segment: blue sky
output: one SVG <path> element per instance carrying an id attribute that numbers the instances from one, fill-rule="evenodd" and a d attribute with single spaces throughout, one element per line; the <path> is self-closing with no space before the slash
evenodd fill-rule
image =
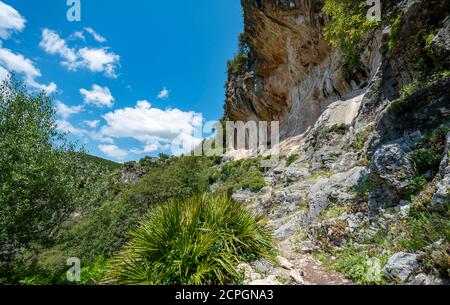
<path id="1" fill-rule="evenodd" d="M 146 155 L 156 156 L 159 152 L 171 153 L 171 142 L 182 143 L 187 147 L 199 141 L 199 135 L 193 136 L 191 131 L 200 128 L 198 114 L 202 113 L 203 121 L 219 120 L 223 113 L 226 61 L 236 53 L 237 38 L 242 29 L 242 14 L 239 0 L 144 1 L 140 0 L 81 0 L 81 22 L 68 22 L 66 15 L 68 7 L 65 0 L 42 0 L 38 1 L 10 0 L 0 0 L 0 79 L 12 71 L 25 82 L 31 90 L 45 90 L 53 97 L 58 114 L 58 125 L 60 129 L 71 133 L 70 138 L 79 141 L 91 154 L 117 161 L 136 160 Z"/>

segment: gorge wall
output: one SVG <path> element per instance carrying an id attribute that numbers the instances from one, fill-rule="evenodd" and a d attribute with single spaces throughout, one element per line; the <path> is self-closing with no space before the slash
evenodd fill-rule
<path id="1" fill-rule="evenodd" d="M 324 37 L 324 29 L 334 21 L 322 12 L 324 3 L 331 0 L 243 0 L 247 60 L 244 69 L 229 70 L 224 117 L 234 121 L 279 121 L 282 140 L 280 144 L 282 159 L 264 173 L 267 186 L 257 193 L 244 190 L 234 193 L 233 198 L 268 216 L 275 238 L 280 241 L 280 248 L 299 270 L 304 270 L 302 253 L 316 252 L 322 257 L 334 259 L 331 263 L 357 283 L 387 283 L 434 284 L 450 283 L 450 242 L 449 238 L 450 180 L 450 0 L 422 0 L 382 1 L 382 21 L 360 41 L 360 64 L 351 74 L 346 68 L 346 55 L 338 48 L 333 48 Z M 377 260 L 383 277 L 367 278 L 367 258 Z M 270 279 L 282 270 L 275 268 L 262 274 Z M 366 1 L 346 0 L 342 2 L 363 5 Z"/>
<path id="2" fill-rule="evenodd" d="M 248 69 L 241 75 L 230 75 L 227 87 L 227 98 L 225 108 L 225 115 L 232 120 L 237 121 L 259 120 L 264 121 L 280 121 L 282 138 L 301 134 L 314 124 L 329 104 L 344 97 L 353 91 L 364 86 L 372 68 L 379 64 L 378 46 L 372 41 L 366 50 L 373 50 L 366 53 L 362 62 L 364 66 L 353 77 L 345 77 L 343 71 L 344 62 L 339 51 L 330 47 L 323 35 L 322 30 L 328 19 L 322 12 L 323 0 L 243 0 L 245 32 L 250 51 Z"/>

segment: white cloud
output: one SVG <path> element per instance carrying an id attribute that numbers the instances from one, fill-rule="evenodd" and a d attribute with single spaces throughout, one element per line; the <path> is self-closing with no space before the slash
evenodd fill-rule
<path id="1" fill-rule="evenodd" d="M 100 122 L 99 120 L 85 120 L 83 123 L 87 126 L 91 128 L 95 128 L 99 126 Z"/>
<path id="2" fill-rule="evenodd" d="M 156 144 L 152 144 L 148 145 L 145 145 L 143 149 L 139 149 L 135 148 L 130 150 L 131 153 L 138 155 L 142 154 L 151 153 L 157 151 L 159 148 L 160 147 Z"/>
<path id="3" fill-rule="evenodd" d="M 8 49 L 0 48 L 0 64 L 3 68 L 11 72 L 22 74 L 25 76 L 25 83 L 29 86 L 39 90 L 43 90 L 49 94 L 53 93 L 57 90 L 57 86 L 53 82 L 47 85 L 42 84 L 38 83 L 35 79 L 41 77 L 40 70 L 35 67 L 32 61 L 26 58 L 22 54 L 15 53 Z"/>
<path id="4" fill-rule="evenodd" d="M 93 38 L 98 42 L 103 43 L 107 41 L 106 38 L 105 38 L 96 32 L 93 28 L 88 27 L 84 27 L 85 31 L 92 35 Z"/>
<path id="5" fill-rule="evenodd" d="M 67 46 L 66 42 L 54 31 L 48 29 L 44 29 L 42 33 L 42 38 L 39 44 L 42 49 L 48 53 L 53 55 L 58 54 L 68 62 L 74 62 L 78 59 L 75 51 Z"/>
<path id="6" fill-rule="evenodd" d="M 17 10 L 1 1 L 0 2 L 0 39 L 8 39 L 12 33 L 17 32 L 21 32 L 25 27 L 26 20 L 20 14 Z"/>
<path id="7" fill-rule="evenodd" d="M 61 119 L 56 121 L 57 127 L 58 130 L 62 132 L 69 133 L 76 136 L 85 136 L 87 135 L 87 131 L 83 129 L 78 128 L 74 126 L 68 121 L 64 119 Z"/>
<path id="8" fill-rule="evenodd" d="M 113 158 L 117 160 L 122 160 L 126 158 L 128 154 L 129 153 L 125 150 L 119 148 L 118 146 L 110 144 L 109 145 L 105 144 L 103 144 L 98 146 L 98 149 L 102 152 L 109 157 Z"/>
<path id="9" fill-rule="evenodd" d="M 70 35 L 68 39 L 69 40 L 74 40 L 79 39 L 83 41 L 87 40 L 86 39 L 84 35 L 84 32 L 82 31 L 76 31 Z"/>
<path id="10" fill-rule="evenodd" d="M 93 104 L 99 107 L 112 107 L 114 103 L 115 100 L 110 91 L 108 87 L 102 87 L 96 84 L 92 85 L 92 90 L 82 89 L 80 89 L 80 93 L 84 96 L 84 102 L 87 104 Z"/>
<path id="11" fill-rule="evenodd" d="M 153 149 L 169 143 L 177 143 L 182 144 L 185 152 L 189 151 L 202 140 L 194 135 L 194 130 L 199 127 L 199 123 L 198 115 L 194 111 L 186 112 L 176 109 L 169 109 L 163 110 L 151 107 L 150 102 L 145 101 L 138 101 L 134 108 L 130 108 L 118 109 L 113 112 L 107 113 L 104 117 L 107 123 L 101 130 L 101 134 L 114 138 L 132 138 L 144 143 L 144 149 L 142 151 Z M 134 149 L 134 153 L 140 150 Z"/>
<path id="12" fill-rule="evenodd" d="M 106 76 L 113 78 L 117 77 L 116 71 L 120 58 L 121 57 L 108 50 L 108 48 L 100 48 L 98 49 L 85 47 L 78 51 L 78 55 L 81 60 L 75 65 L 77 66 L 81 65 L 86 67 L 93 72 L 104 72 Z"/>
<path id="13" fill-rule="evenodd" d="M 54 31 L 45 28 L 42 32 L 42 38 L 39 46 L 46 52 L 53 55 L 58 55 L 63 59 L 62 64 L 72 71 L 75 71 L 81 68 L 85 68 L 93 72 L 99 73 L 103 73 L 108 77 L 113 78 L 117 77 L 117 70 L 120 60 L 120 56 L 111 51 L 107 47 L 99 48 L 95 48 L 85 47 L 78 50 L 69 47 L 64 39 L 63 39 Z M 78 38 L 84 37 L 81 32 L 76 32 L 71 37 L 76 34 Z"/>
<path id="14" fill-rule="evenodd" d="M 114 140 L 110 137 L 105 136 L 96 132 L 91 132 L 87 130 L 80 128 L 76 127 L 66 119 L 60 119 L 56 121 L 57 127 L 58 130 L 62 132 L 69 133 L 75 136 L 82 137 L 87 137 L 95 141 L 102 143 L 110 144 L 114 144 Z"/>
<path id="15" fill-rule="evenodd" d="M 82 105 L 74 106 L 69 106 L 65 104 L 60 101 L 57 101 L 56 106 L 56 110 L 58 115 L 65 120 L 72 116 L 73 115 L 81 112 L 82 110 L 83 112 L 83 107 Z"/>
<path id="16" fill-rule="evenodd" d="M 0 67 L 0 83 L 4 81 L 8 76 L 9 78 L 10 73 L 5 69 L 1 66 Z"/>
<path id="17" fill-rule="evenodd" d="M 157 98 L 160 99 L 168 99 L 170 95 L 170 91 L 165 87 L 158 93 Z"/>

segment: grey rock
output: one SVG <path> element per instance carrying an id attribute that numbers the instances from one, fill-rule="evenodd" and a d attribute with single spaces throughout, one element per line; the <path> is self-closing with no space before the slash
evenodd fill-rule
<path id="1" fill-rule="evenodd" d="M 281 283 L 277 281 L 276 276 L 272 275 L 268 277 L 263 279 L 255 280 L 249 283 L 249 285 L 256 286 L 262 286 L 269 285 L 267 286 L 274 285 L 281 285 Z"/>
<path id="2" fill-rule="evenodd" d="M 277 256 L 277 259 L 280 264 L 281 267 L 285 269 L 290 270 L 293 268 L 293 264 L 290 262 L 285 258 L 281 256 Z"/>
<path id="3" fill-rule="evenodd" d="M 448 133 L 446 141 L 446 148 L 444 153 L 444 157 L 441 163 L 440 168 L 440 174 L 442 179 L 437 185 L 437 190 L 433 197 L 430 204 L 434 207 L 442 207 L 450 201 L 450 165 L 449 161 L 450 147 L 450 133 Z"/>
<path id="4" fill-rule="evenodd" d="M 317 248 L 312 241 L 308 240 L 307 241 L 303 241 L 299 243 L 297 247 L 298 247 L 297 250 L 302 253 L 310 253 L 314 251 Z"/>
<path id="5" fill-rule="evenodd" d="M 304 284 L 305 284 L 304 280 L 299 271 L 297 270 L 291 270 L 290 275 L 290 276 L 295 282 L 295 283 L 303 285 Z"/>
<path id="6" fill-rule="evenodd" d="M 250 200 L 254 195 L 255 194 L 248 190 L 240 190 L 233 194 L 232 197 L 233 200 L 238 201 L 244 203 L 249 203 Z"/>
<path id="7" fill-rule="evenodd" d="M 403 252 L 400 252 L 393 255 L 389 260 L 386 266 L 384 267 L 383 272 L 386 278 L 393 282 L 401 284 L 406 283 L 420 266 L 416 254 L 407 253 Z"/>
<path id="8" fill-rule="evenodd" d="M 431 45 L 434 52 L 436 54 L 440 57 L 440 59 L 445 61 L 446 64 L 450 64 L 450 18 L 447 18 L 443 26 L 438 33 L 434 38 Z"/>

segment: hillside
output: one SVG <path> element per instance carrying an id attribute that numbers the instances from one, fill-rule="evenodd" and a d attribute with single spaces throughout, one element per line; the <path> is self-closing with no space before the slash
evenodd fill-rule
<path id="1" fill-rule="evenodd" d="M 391 285 L 406 284 L 427 285 L 450 284 L 450 2 L 446 0 L 382 1 L 381 20 L 367 19 L 366 0 L 243 0 L 244 30 L 238 40 L 238 53 L 228 62 L 223 121 L 280 122 L 280 142 L 254 156 L 250 149 L 231 147 L 218 156 L 172 156 L 146 157 L 137 162 L 116 163 L 80 152 L 57 129 L 57 118 L 51 99 L 44 94 L 31 94 L 12 77 L 0 87 L 0 222 L 0 284 L 39 285 L 102 285 L 107 284 L 190 285 L 242 284 L 249 285 Z M 80 279 L 71 281 L 67 274 L 67 258 L 78 258 L 81 264 Z M 271 154 L 279 151 L 279 158 L 272 161 Z M 202 142 L 215 145 L 217 140 L 209 139 Z"/>
<path id="2" fill-rule="evenodd" d="M 225 111 L 226 118 L 232 120 L 280 121 L 281 143 L 278 148 L 287 158 L 263 175 L 268 186 L 259 193 L 244 191 L 233 194 L 234 198 L 267 215 L 280 249 L 307 278 L 312 278 L 307 262 L 311 254 L 329 268 L 339 270 L 357 284 L 384 283 L 401 283 L 428 284 L 449 282 L 449 198 L 450 82 L 448 1 L 383 1 L 382 21 L 366 21 L 365 11 L 358 6 L 359 1 L 250 1 L 243 0 L 245 32 L 242 36 L 247 48 L 241 54 L 245 59 L 245 68 L 230 70 Z M 264 274 L 270 281 L 279 276 L 277 269 L 267 268 Z"/>

